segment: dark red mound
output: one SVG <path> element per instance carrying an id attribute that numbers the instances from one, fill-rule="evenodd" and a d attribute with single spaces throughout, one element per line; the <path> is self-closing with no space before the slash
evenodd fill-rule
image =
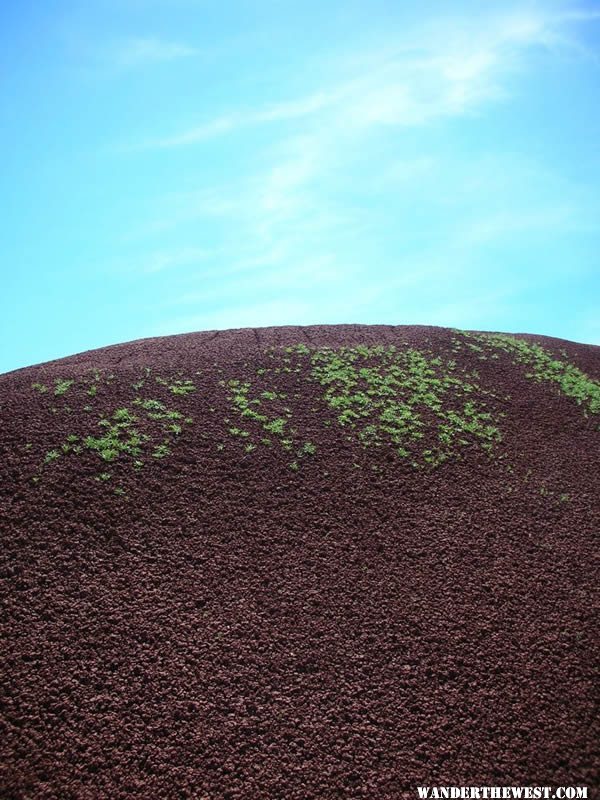
<path id="1" fill-rule="evenodd" d="M 455 354 L 455 333 L 436 328 L 337 326 L 230 331 L 139 341 L 0 376 L 0 477 L 2 609 L 1 798 L 252 798 L 414 798 L 420 785 L 598 785 L 599 740 L 596 706 L 598 686 L 598 420 L 548 382 L 536 382 L 506 353 L 486 361 L 468 347 Z M 226 390 L 227 380 L 254 380 L 269 360 L 282 365 L 286 345 L 315 347 L 382 343 L 424 348 L 478 372 L 480 385 L 495 392 L 490 403 L 502 416 L 502 441 L 492 457 L 473 445 L 434 469 L 415 468 L 386 448 L 366 451 L 323 422 L 325 411 L 314 385 L 295 397 L 294 371 L 276 373 L 290 388 L 286 403 L 318 452 L 290 470 L 291 455 L 278 445 L 250 448 L 228 431 L 237 424 Z M 139 460 L 125 451 L 105 461 L 80 438 L 96 431 L 99 412 L 111 419 L 153 375 L 164 407 L 173 399 L 171 443 Z M 562 355 L 593 379 L 600 376 L 600 349 L 541 337 L 522 337 Z M 148 405 L 148 431 L 167 422 Z M 197 391 L 174 390 L 192 380 Z"/>

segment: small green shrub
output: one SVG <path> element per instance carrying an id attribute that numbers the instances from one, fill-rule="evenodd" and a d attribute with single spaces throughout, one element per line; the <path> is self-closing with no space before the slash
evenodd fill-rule
<path id="1" fill-rule="evenodd" d="M 135 405 L 141 406 L 144 410 L 154 412 L 164 412 L 166 409 L 165 405 L 159 400 L 155 399 L 143 399 L 138 397 L 133 401 Z"/>
<path id="2" fill-rule="evenodd" d="M 113 413 L 112 417 L 116 422 L 130 424 L 136 421 L 136 417 L 126 408 L 118 408 Z"/>
<path id="3" fill-rule="evenodd" d="M 74 382 L 74 379 L 56 379 L 54 389 L 54 395 L 59 396 L 64 395 L 69 389 Z"/>
<path id="4" fill-rule="evenodd" d="M 284 428 L 286 424 L 286 420 L 280 417 L 268 422 L 263 426 L 266 431 L 271 433 L 275 435 L 282 436 L 284 433 Z"/>
<path id="5" fill-rule="evenodd" d="M 177 380 L 169 385 L 169 389 L 173 394 L 178 395 L 186 395 L 196 391 L 196 387 L 191 380 Z"/>

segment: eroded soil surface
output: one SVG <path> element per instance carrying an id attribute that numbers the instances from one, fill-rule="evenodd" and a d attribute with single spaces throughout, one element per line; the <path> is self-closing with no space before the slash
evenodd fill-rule
<path id="1" fill-rule="evenodd" d="M 201 333 L 135 342 L 99 350 L 0 376 L 0 672 L 0 797 L 4 800 L 96 800 L 129 798 L 284 799 L 416 797 L 416 785 L 585 785 L 592 795 L 599 782 L 598 665 L 600 348 L 534 336 L 500 339 L 430 327 L 326 326 Z"/>

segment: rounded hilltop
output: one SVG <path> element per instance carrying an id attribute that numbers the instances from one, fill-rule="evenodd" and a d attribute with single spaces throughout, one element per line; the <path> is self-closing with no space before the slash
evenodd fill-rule
<path id="1" fill-rule="evenodd" d="M 421 785 L 594 785 L 599 757 L 594 685 L 600 648 L 593 614 L 598 605 L 597 533 L 600 480 L 600 348 L 541 336 L 472 332 L 422 326 L 343 325 L 229 330 L 142 340 L 84 353 L 0 376 L 0 511 L 2 518 L 2 672 L 6 676 L 0 742 L 0 797 L 95 798 L 394 798 Z"/>

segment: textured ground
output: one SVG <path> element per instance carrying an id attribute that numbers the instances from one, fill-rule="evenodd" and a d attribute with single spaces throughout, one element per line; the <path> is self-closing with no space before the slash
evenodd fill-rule
<path id="1" fill-rule="evenodd" d="M 0 795 L 1 799 L 237 798 L 415 798 L 417 785 L 589 785 L 599 784 L 598 665 L 599 418 L 547 381 L 537 381 L 505 350 L 486 356 L 450 330 L 420 327 L 336 326 L 232 331 L 179 336 L 120 345 L 0 376 L 0 672 Z M 307 370 L 309 355 L 319 349 L 379 345 L 412 348 L 454 361 L 461 376 L 477 370 L 477 384 L 502 436 L 489 453 L 475 436 L 437 466 L 413 452 L 402 458 L 389 443 L 366 448 L 350 425 L 341 425 Z M 237 413 L 230 380 L 251 385 L 246 400 L 265 390 L 287 395 L 272 401 L 293 431 L 288 446 L 276 432 L 268 445 L 262 442 L 267 424 Z M 525 336 L 597 380 L 600 376 L 600 348 Z M 109 453 L 97 439 L 117 425 L 123 452 Z M 127 414 L 144 417 L 138 456 Z M 421 452 L 437 435 L 426 412 Z"/>

